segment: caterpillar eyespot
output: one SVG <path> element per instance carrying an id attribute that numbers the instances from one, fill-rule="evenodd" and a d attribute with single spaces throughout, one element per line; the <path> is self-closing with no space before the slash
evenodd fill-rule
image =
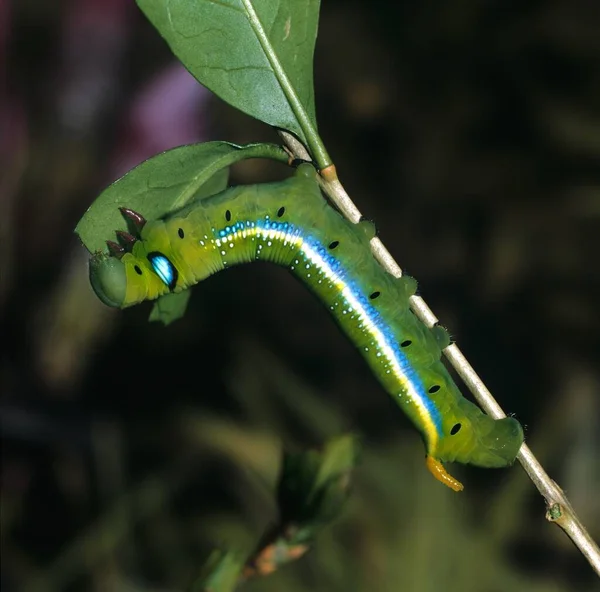
<path id="1" fill-rule="evenodd" d="M 123 253 L 117 245 L 110 251 L 115 255 L 92 258 L 89 277 L 96 293 L 107 305 L 123 308 L 157 298 L 172 291 L 181 291 L 230 266 L 260 260 L 272 261 L 291 270 L 322 300 L 342 329 L 357 346 L 376 376 L 421 433 L 427 453 L 427 466 L 435 477 L 457 492 L 463 486 L 447 473 L 441 462 L 454 461 L 485 467 L 504 467 L 513 463 L 523 441 L 523 428 L 512 416 L 496 420 L 463 397 L 441 360 L 441 349 L 449 344 L 448 334 L 441 328 L 428 329 L 413 313 L 408 302 L 416 290 L 416 282 L 408 276 L 393 277 L 380 266 L 370 251 L 369 241 L 374 234 L 374 226 L 366 221 L 354 225 L 324 203 L 313 167 L 302 163 L 293 177 L 281 182 L 229 189 L 209 198 L 194 202 L 164 220 L 144 221 L 142 237 L 133 244 L 131 251 Z M 232 209 L 222 209 L 230 204 L 237 216 L 232 224 Z M 336 249 L 343 241 L 344 249 Z M 279 220 L 286 212 L 286 221 Z"/>
<path id="2" fill-rule="evenodd" d="M 148 254 L 147 258 L 151 265 L 153 270 L 163 282 L 170 290 L 174 289 L 177 283 L 178 276 L 178 272 L 176 268 L 166 255 L 160 252 L 156 251 Z"/>

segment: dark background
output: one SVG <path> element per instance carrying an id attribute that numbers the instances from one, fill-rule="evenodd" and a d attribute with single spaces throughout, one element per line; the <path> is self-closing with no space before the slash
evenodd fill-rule
<path id="1" fill-rule="evenodd" d="M 72 232 L 78 219 L 104 186 L 150 155 L 176 145 L 216 138 L 235 142 L 278 141 L 274 132 L 215 99 L 178 66 L 159 36 L 129 0 L 81 0 L 4 2 L 0 9 L 1 80 L 0 113 L 0 320 L 2 591 L 173 591 L 186 589 L 212 547 L 250 549 L 275 517 L 273 490 L 283 448 L 302 449 L 349 430 L 361 435 L 364 449 L 345 516 L 321 536 L 310 555 L 270 577 L 247 585 L 247 590 L 550 592 L 598 590 L 598 579 L 561 531 L 544 520 L 544 504 L 520 467 L 496 472 L 452 465 L 467 489 L 456 495 L 432 479 L 424 468 L 422 442 L 318 303 L 287 273 L 268 264 L 244 267 L 216 276 L 194 290 L 188 316 L 168 328 L 146 322 L 149 304 L 119 313 L 97 302 L 87 281 L 87 254 Z M 420 281 L 420 291 L 504 407 L 524 423 L 530 447 L 566 492 L 595 539 L 600 538 L 600 246 L 600 4 L 595 0 L 521 0 L 373 1 L 324 0 L 315 60 L 316 98 L 320 131 L 346 188 L 401 265 Z M 286 170 L 254 160 L 233 169 L 232 184 L 279 179 Z"/>

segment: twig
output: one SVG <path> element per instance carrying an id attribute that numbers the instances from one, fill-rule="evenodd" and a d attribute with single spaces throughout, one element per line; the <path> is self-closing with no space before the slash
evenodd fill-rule
<path id="1" fill-rule="evenodd" d="M 268 575 L 274 572 L 282 566 L 296 560 L 305 555 L 310 547 L 307 541 L 301 542 L 294 541 L 297 533 L 294 526 L 277 525 L 266 535 L 250 558 L 246 562 L 239 579 L 239 584 L 243 584 L 250 579 Z"/>
<path id="2" fill-rule="evenodd" d="M 538 490 L 545 499 L 547 508 L 546 519 L 561 527 L 588 561 L 596 573 L 600 576 L 600 550 L 579 519 L 563 491 L 549 476 L 528 447 L 523 443 L 517 458 Z M 506 415 L 455 343 L 442 350 L 445 355 L 483 409 L 493 418 L 502 418 Z M 338 179 L 333 165 L 321 171 L 320 183 L 325 193 L 349 221 L 356 223 L 363 217 Z M 374 256 L 389 273 L 399 278 L 403 272 L 379 238 L 375 237 L 371 241 L 371 246 Z M 430 327 L 439 321 L 422 298 L 414 295 L 410 300 L 412 309 L 424 324 Z M 312 160 L 304 145 L 292 135 L 284 131 L 278 132 L 287 148 L 298 158 Z"/>

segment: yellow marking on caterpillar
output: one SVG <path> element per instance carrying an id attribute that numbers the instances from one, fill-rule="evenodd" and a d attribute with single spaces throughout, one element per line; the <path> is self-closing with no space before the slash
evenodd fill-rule
<path id="1" fill-rule="evenodd" d="M 460 482 L 448 473 L 440 461 L 428 455 L 426 458 L 426 465 L 431 474 L 439 481 L 454 491 L 458 492 L 462 491 L 464 487 L 461 482 Z"/>

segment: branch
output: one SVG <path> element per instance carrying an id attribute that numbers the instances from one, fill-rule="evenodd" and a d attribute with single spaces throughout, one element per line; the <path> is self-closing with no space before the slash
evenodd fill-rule
<path id="1" fill-rule="evenodd" d="M 546 519 L 560 526 L 588 561 L 596 573 L 600 576 L 600 549 L 579 519 L 562 489 L 553 481 L 533 454 L 527 445 L 523 444 L 517 458 L 540 493 L 545 499 L 547 508 Z M 442 350 L 443 352 L 483 409 L 491 416 L 497 419 L 507 416 L 455 343 Z M 356 223 L 362 218 L 361 213 L 348 195 L 337 177 L 334 164 L 321 171 L 320 183 L 324 192 L 349 221 Z M 403 272 L 379 238 L 375 237 L 371 241 L 371 248 L 374 255 L 386 271 L 399 278 Z M 431 327 L 437 323 L 438 319 L 420 296 L 412 296 L 410 300 L 411 307 L 417 316 L 426 326 Z M 292 135 L 284 131 L 278 131 L 287 149 L 297 158 L 312 160 L 306 148 Z"/>

